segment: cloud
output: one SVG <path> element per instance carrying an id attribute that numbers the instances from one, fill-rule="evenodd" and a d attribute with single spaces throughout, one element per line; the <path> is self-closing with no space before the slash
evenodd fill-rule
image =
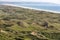
<path id="1" fill-rule="evenodd" d="M 11 2 L 19 2 L 23 1 L 28 2 L 46 2 L 53 3 L 60 4 L 60 0 L 0 0 L 0 1 Z"/>

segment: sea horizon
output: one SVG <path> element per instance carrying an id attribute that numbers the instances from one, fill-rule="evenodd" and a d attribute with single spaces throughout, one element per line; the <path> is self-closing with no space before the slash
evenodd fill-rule
<path id="1" fill-rule="evenodd" d="M 18 7 L 30 9 L 41 11 L 43 11 L 55 13 L 60 13 L 59 11 L 55 11 L 51 10 L 41 9 L 35 8 L 24 6 L 12 4 L 0 4 L 1 5 L 13 6 Z"/>
<path id="2" fill-rule="evenodd" d="M 0 5 L 5 4 L 11 5 L 10 4 L 13 6 L 14 5 L 19 6 L 25 8 L 37 10 L 47 11 L 56 13 L 60 13 L 60 5 L 58 4 L 50 3 L 46 2 L 48 3 L 44 2 L 0 2 Z"/>

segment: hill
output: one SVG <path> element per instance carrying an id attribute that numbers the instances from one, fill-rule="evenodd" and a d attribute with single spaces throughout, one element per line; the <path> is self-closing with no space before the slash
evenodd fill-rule
<path id="1" fill-rule="evenodd" d="M 37 11 L 39 10 L 29 9 L 18 7 L 10 6 L 0 5 L 0 40 L 60 40 L 60 14 L 56 13 L 49 12 L 45 11 L 39 11 L 41 10 Z"/>

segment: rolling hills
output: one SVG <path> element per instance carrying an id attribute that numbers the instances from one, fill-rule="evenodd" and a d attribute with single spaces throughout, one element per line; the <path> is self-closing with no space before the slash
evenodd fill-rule
<path id="1" fill-rule="evenodd" d="M 56 13 L 49 12 L 45 11 L 42 11 L 38 10 L 40 11 L 32 9 L 27 9 L 19 7 L 11 6 L 4 5 L 0 5 L 0 40 L 60 40 L 60 14 Z"/>

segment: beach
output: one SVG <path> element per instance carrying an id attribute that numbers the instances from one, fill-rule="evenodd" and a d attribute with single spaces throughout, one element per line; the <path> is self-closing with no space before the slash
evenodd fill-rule
<path id="1" fill-rule="evenodd" d="M 11 4 L 0 4 L 3 5 L 12 6 L 24 8 L 36 10 L 41 11 L 43 11 L 55 13 L 60 13 L 60 12 L 56 11 L 49 10 L 41 9 L 34 8 L 22 6 Z"/>

